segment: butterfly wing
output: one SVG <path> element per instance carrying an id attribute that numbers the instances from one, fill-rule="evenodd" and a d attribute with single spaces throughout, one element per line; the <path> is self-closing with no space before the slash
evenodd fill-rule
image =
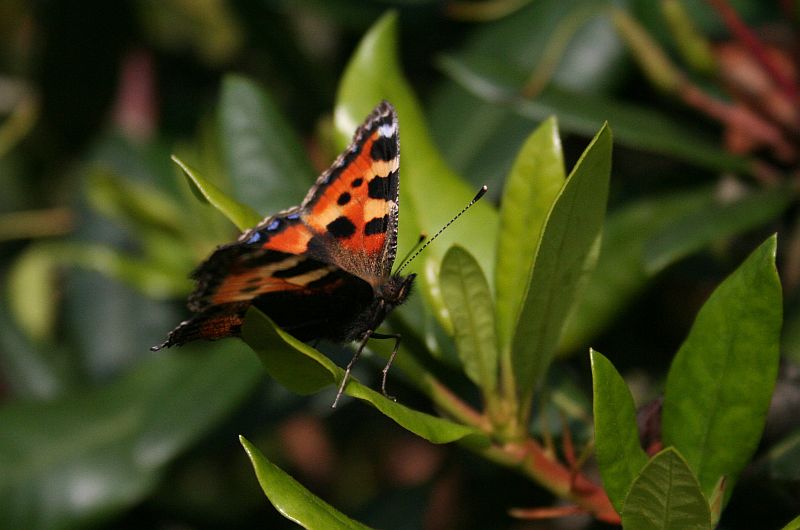
<path id="1" fill-rule="evenodd" d="M 189 298 L 188 306 L 196 315 L 175 328 L 159 348 L 182 344 L 197 339 L 213 340 L 239 334 L 244 316 L 250 305 L 254 305 L 271 317 L 276 323 L 302 340 L 317 338 L 341 339 L 348 334 L 347 325 L 372 302 L 373 294 L 369 284 L 334 265 L 314 259 L 307 253 L 308 245 L 314 236 L 300 218 L 297 208 L 268 218 L 257 227 L 245 233 L 237 242 L 220 247 L 191 274 L 198 285 Z"/>
<path id="2" fill-rule="evenodd" d="M 384 101 L 376 107 L 356 133 L 349 147 L 317 181 L 301 205 L 303 220 L 317 236 L 310 246 L 310 252 L 318 259 L 332 263 L 375 286 L 385 280 L 390 274 L 396 256 L 399 188 L 399 145 L 398 122 L 395 110 L 389 103 Z"/>
<path id="3" fill-rule="evenodd" d="M 399 159 L 398 123 L 394 108 L 387 102 L 381 102 L 356 132 L 350 146 L 318 179 L 300 206 L 269 217 L 241 236 L 237 242 L 219 248 L 192 274 L 198 285 L 189 298 L 189 308 L 197 314 L 174 329 L 159 348 L 182 344 L 195 339 L 216 339 L 239 334 L 245 312 L 253 304 L 270 316 L 276 323 L 302 340 L 321 338 L 340 340 L 354 337 L 360 330 L 352 329 L 359 316 L 372 304 L 376 287 L 388 278 L 395 259 L 398 221 Z"/>

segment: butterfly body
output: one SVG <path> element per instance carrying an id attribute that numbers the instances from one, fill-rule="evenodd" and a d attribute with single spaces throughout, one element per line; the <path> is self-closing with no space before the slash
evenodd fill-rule
<path id="1" fill-rule="evenodd" d="M 189 296 L 188 307 L 195 315 L 177 326 L 157 349 L 179 345 L 198 339 L 212 340 L 239 335 L 246 310 L 253 306 L 264 312 L 281 327 L 303 341 L 326 339 L 339 342 L 362 340 L 357 355 L 388 314 L 408 297 L 416 275 L 399 276 L 391 273 L 396 254 L 399 207 L 399 139 L 396 113 L 389 103 L 381 102 L 355 133 L 352 143 L 318 179 L 301 204 L 268 217 L 255 227 L 244 232 L 237 241 L 217 248 L 192 274 L 197 289 Z"/>

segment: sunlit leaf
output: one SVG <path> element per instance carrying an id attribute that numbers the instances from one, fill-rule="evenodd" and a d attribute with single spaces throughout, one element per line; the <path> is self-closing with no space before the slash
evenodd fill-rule
<path id="1" fill-rule="evenodd" d="M 519 287 L 526 283 L 533 267 L 538 243 L 548 214 L 566 179 L 560 139 L 556 120 L 552 118 L 547 120 L 532 133 L 520 150 L 505 184 L 501 205 L 495 282 L 497 295 L 497 326 L 501 349 L 509 348 L 515 325 L 522 306 L 524 291 Z"/>
<path id="2" fill-rule="evenodd" d="M 494 306 L 487 281 L 479 265 L 467 251 L 457 245 L 449 249 L 442 262 L 440 283 L 444 300 L 449 311 L 459 356 L 463 364 L 464 370 L 473 382 L 481 388 L 485 397 L 491 400 L 497 388 L 497 374 L 498 364 L 497 339 L 495 331 Z"/>
<path id="3" fill-rule="evenodd" d="M 673 361 L 666 383 L 662 425 L 664 443 L 680 450 L 696 474 L 705 494 L 709 496 L 721 476 L 727 477 L 729 482 L 728 492 L 757 447 L 764 425 L 777 374 L 782 313 L 782 298 L 781 287 L 775 266 L 776 237 L 772 236 L 749 256 L 747 260 L 717 288 L 701 309 L 688 336 Z"/>
<path id="4" fill-rule="evenodd" d="M 524 291 L 524 302 L 517 322 L 511 350 L 514 371 L 519 393 L 525 403 L 544 375 L 552 359 L 562 330 L 580 282 L 585 276 L 585 266 L 601 231 L 605 213 L 611 164 L 611 131 L 604 126 L 587 148 L 571 173 L 550 212 L 538 247 L 533 270 L 526 284 L 519 285 Z"/>
<path id="5" fill-rule="evenodd" d="M 238 228 L 243 231 L 255 225 L 261 220 L 261 216 L 247 205 L 238 202 L 229 196 L 215 185 L 201 176 L 199 172 L 190 167 L 174 155 L 172 156 L 173 161 L 180 166 L 186 176 L 189 183 L 195 190 L 201 194 L 203 198 L 216 208 Z"/>
<path id="6" fill-rule="evenodd" d="M 605 490 L 617 511 L 622 512 L 625 498 L 633 483 L 648 461 L 647 455 L 642 448 L 640 442 L 634 401 L 626 384 L 609 360 L 601 354 L 592 350 L 590 354 L 591 358 L 594 403 L 595 447 L 598 462 Z"/>
<path id="7" fill-rule="evenodd" d="M 268 499 L 283 516 L 304 528 L 312 530 L 335 529 L 343 529 L 364 530 L 368 527 L 348 517 L 312 493 L 289 475 L 267 459 L 257 448 L 241 435 L 240 440 L 252 464 L 261 487 Z"/>
<path id="8" fill-rule="evenodd" d="M 344 371 L 319 351 L 301 342 L 276 326 L 267 316 L 254 308 L 248 311 L 242 331 L 242 338 L 259 356 L 270 375 L 293 391 L 300 393 L 314 393 L 327 386 L 338 385 L 344 375 Z M 404 428 L 434 443 L 447 443 L 469 437 L 483 440 L 484 436 L 474 429 L 444 419 L 411 409 L 386 397 L 366 387 L 351 376 L 345 388 L 345 394 L 358 398 L 370 404 Z"/>

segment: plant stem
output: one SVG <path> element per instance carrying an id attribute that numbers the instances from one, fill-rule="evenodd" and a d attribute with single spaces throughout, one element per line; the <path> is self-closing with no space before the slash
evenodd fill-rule
<path id="1" fill-rule="evenodd" d="M 484 457 L 498 464 L 515 469 L 559 497 L 571 500 L 599 520 L 614 524 L 620 524 L 620 518 L 602 487 L 589 479 L 581 473 L 575 473 L 556 459 L 548 455 L 544 449 L 534 440 L 530 438 L 521 443 L 511 443 L 503 445 L 494 445 L 476 450 Z"/>

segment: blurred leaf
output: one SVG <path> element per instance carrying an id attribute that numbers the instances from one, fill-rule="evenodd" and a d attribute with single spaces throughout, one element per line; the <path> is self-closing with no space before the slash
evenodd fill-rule
<path id="1" fill-rule="evenodd" d="M 519 286 L 524 290 L 523 305 L 517 321 L 511 350 L 515 377 L 523 404 L 527 403 L 531 394 L 541 381 L 552 359 L 566 318 L 574 300 L 579 282 L 585 274 L 586 261 L 602 228 L 605 213 L 611 162 L 611 130 L 604 126 L 588 146 L 574 168 L 549 213 L 536 254 L 535 264 L 526 283 Z"/>
<path id="2" fill-rule="evenodd" d="M 769 475 L 772 480 L 790 482 L 800 482 L 800 429 L 798 429 L 770 448 L 766 458 L 766 462 L 769 467 Z"/>
<path id="3" fill-rule="evenodd" d="M 379 19 L 364 37 L 353 55 L 341 80 L 334 117 L 341 147 L 345 145 L 355 130 L 378 102 L 385 99 L 392 103 L 398 111 L 402 149 L 401 164 L 402 181 L 400 185 L 401 200 L 399 255 L 403 255 L 413 245 L 421 231 L 429 235 L 445 224 L 469 202 L 477 190 L 472 189 L 448 168 L 433 144 L 419 104 L 400 68 L 397 49 L 397 14 L 390 12 Z M 449 228 L 423 255 L 422 290 L 435 309 L 437 318 L 446 322 L 447 316 L 441 297 L 438 281 L 440 262 L 446 250 L 455 243 L 461 244 L 475 257 L 488 278 L 494 278 L 495 231 L 497 224 L 497 214 L 486 201 L 482 201 Z"/>
<path id="4" fill-rule="evenodd" d="M 227 170 L 235 197 L 265 215 L 277 212 L 299 203 L 314 180 L 314 172 L 301 142 L 268 93 L 251 80 L 237 75 L 228 75 L 223 81 L 219 107 L 219 137 Z"/>
<path id="5" fill-rule="evenodd" d="M 519 288 L 528 281 L 535 261 L 536 251 L 547 216 L 566 179 L 561 143 L 555 118 L 550 118 L 541 124 L 521 148 L 505 184 L 501 205 L 495 278 L 497 297 L 497 326 L 501 350 L 508 350 L 523 301 L 524 291 Z"/>
<path id="6" fill-rule="evenodd" d="M 623 527 L 627 530 L 711 530 L 711 525 L 708 504 L 692 471 L 681 455 L 673 448 L 668 448 L 653 457 L 637 477 L 625 501 L 625 509 L 622 515 Z"/>
<path id="7" fill-rule="evenodd" d="M 727 237 L 731 237 L 763 225 L 777 218 L 793 202 L 795 195 L 791 190 L 783 187 L 757 192 L 731 203 L 716 202 L 689 214 L 669 224 L 648 240 L 644 250 L 645 267 L 652 274 L 672 263 L 704 247 L 714 241 Z"/>
<path id="8" fill-rule="evenodd" d="M 158 189 L 140 182 L 124 179 L 106 168 L 96 167 L 89 172 L 85 189 L 90 203 L 98 211 L 111 218 L 130 223 L 134 229 L 139 230 L 149 227 L 153 227 L 176 234 L 182 234 L 184 224 L 180 207 L 175 201 L 161 193 Z"/>
<path id="9" fill-rule="evenodd" d="M 50 343 L 36 344 L 20 329 L 12 319 L 4 299 L 0 304 L 0 370 L 2 383 L 9 389 L 12 397 L 16 399 L 53 399 L 77 383 L 77 371 L 70 363 L 71 359 L 65 353 L 63 347 L 57 347 Z"/>
<path id="10" fill-rule="evenodd" d="M 442 262 L 440 283 L 443 297 L 453 323 L 454 336 L 458 351 L 465 373 L 482 391 L 485 401 L 491 403 L 497 388 L 498 355 L 493 302 L 487 281 L 479 265 L 467 251 L 458 246 L 453 246 L 447 252 Z"/>
<path id="11" fill-rule="evenodd" d="M 728 477 L 728 495 L 739 474 L 752 456 L 760 439 L 777 374 L 782 313 L 781 287 L 775 266 L 776 236 L 772 236 L 749 256 L 746 261 L 717 288 L 701 309 L 690 332 L 673 361 L 667 378 L 662 420 L 663 442 L 678 448 L 696 473 L 705 494 L 709 496 L 721 476 Z"/>
<path id="12" fill-rule="evenodd" d="M 7 281 L 10 310 L 17 323 L 30 338 L 38 342 L 51 338 L 58 309 L 55 269 L 57 264 L 57 258 L 42 245 L 31 245 L 17 257 L 9 272 Z"/>
<path id="13" fill-rule="evenodd" d="M 579 93 L 552 87 L 545 90 L 534 100 L 526 100 L 516 95 L 513 89 L 477 72 L 464 63 L 451 57 L 443 57 L 439 63 L 444 72 L 471 93 L 486 101 L 513 109 L 517 114 L 537 122 L 553 115 L 557 116 L 561 127 L 564 131 L 586 135 L 593 134 L 607 119 L 614 130 L 617 141 L 620 145 L 669 156 L 713 170 L 749 173 L 751 169 L 749 160 L 724 152 L 714 140 L 701 136 L 693 125 L 685 124 L 652 109 L 612 100 L 586 93 Z"/>
<path id="14" fill-rule="evenodd" d="M 591 350 L 590 355 L 592 371 L 594 403 L 595 449 L 604 488 L 617 511 L 622 514 L 626 496 L 635 480 L 649 460 L 640 443 L 634 400 L 626 384 L 609 360 L 598 352 Z"/>
<path id="15" fill-rule="evenodd" d="M 702 188 L 677 192 L 662 196 L 648 197 L 631 202 L 618 210 L 610 213 L 604 226 L 601 252 L 587 285 L 573 307 L 561 337 L 559 348 L 561 352 L 574 351 L 584 346 L 610 323 L 627 305 L 636 296 L 646 287 L 654 272 L 645 270 L 644 251 L 647 240 L 668 224 L 709 207 L 713 200 L 711 188 Z"/>
<path id="16" fill-rule="evenodd" d="M 244 437 L 240 435 L 240 441 L 250 459 L 261 487 L 265 494 L 276 509 L 286 518 L 307 529 L 367 529 L 368 527 L 346 516 L 315 495 L 274 464 L 265 458 L 261 452 Z"/>
<path id="17" fill-rule="evenodd" d="M 95 525 L 138 503 L 155 487 L 166 464 L 190 446 L 232 412 L 258 381 L 257 363 L 234 340 L 203 352 L 187 347 L 185 352 L 156 356 L 144 362 L 121 380 L 102 388 L 46 402 L 20 402 L 0 408 L 0 423 L 4 426 L 0 438 L 0 527 L 50 530 Z"/>
<path id="18" fill-rule="evenodd" d="M 242 328 L 242 338 L 258 355 L 270 375 L 293 391 L 305 394 L 314 393 L 329 385 L 339 384 L 345 372 L 319 351 L 303 343 L 279 328 L 265 315 L 252 307 L 248 312 Z M 473 429 L 453 422 L 408 408 L 366 387 L 351 377 L 345 387 L 344 393 L 367 402 L 404 428 L 433 443 L 447 443 L 469 437 L 478 443 L 485 439 L 484 435 Z"/>
<path id="19" fill-rule="evenodd" d="M 229 196 L 214 184 L 204 178 L 195 170 L 187 165 L 174 155 L 172 157 L 174 162 L 180 166 L 186 176 L 190 186 L 202 196 L 206 201 L 217 209 L 235 225 L 242 231 L 254 226 L 259 223 L 262 217 L 248 206 L 238 202 Z"/>

